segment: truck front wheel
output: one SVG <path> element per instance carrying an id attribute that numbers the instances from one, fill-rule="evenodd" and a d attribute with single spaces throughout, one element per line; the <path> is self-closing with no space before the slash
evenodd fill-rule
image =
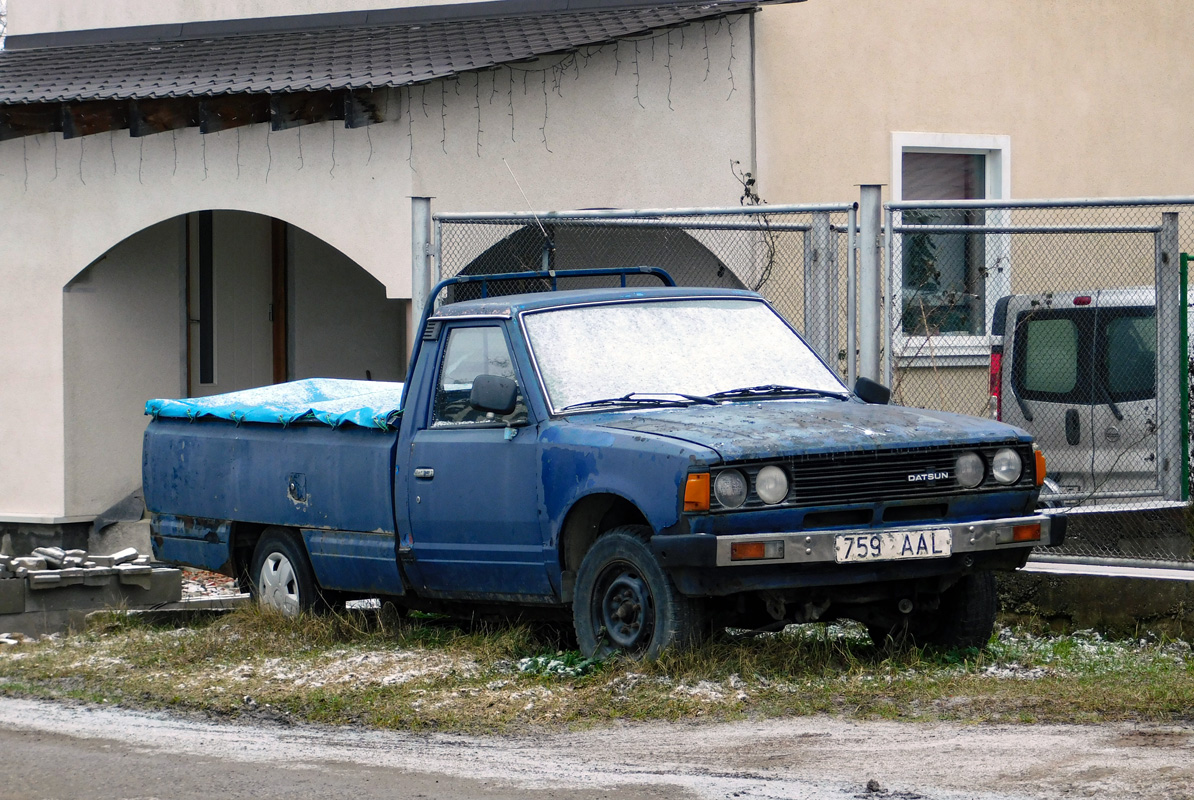
<path id="1" fill-rule="evenodd" d="M 655 659 L 668 647 L 688 648 L 699 642 L 705 632 L 701 601 L 681 595 L 660 566 L 645 541 L 650 532 L 645 526 L 629 525 L 616 528 L 597 539 L 583 559 L 577 574 L 573 604 L 573 616 L 579 647 L 587 657 L 602 657 L 619 652 L 639 658 Z"/>
<path id="2" fill-rule="evenodd" d="M 318 592 L 311 567 L 302 543 L 289 531 L 276 528 L 267 528 L 255 548 L 250 571 L 251 593 L 259 604 L 276 609 L 287 616 L 297 616 L 300 612 L 314 609 L 318 600 Z"/>
<path id="3" fill-rule="evenodd" d="M 980 571 L 963 576 L 948 589 L 941 593 L 937 610 L 913 611 L 904 622 L 892 628 L 881 625 L 868 625 L 868 631 L 875 644 L 883 646 L 892 641 L 899 643 L 905 642 L 942 648 L 983 648 L 989 640 L 993 631 L 998 609 L 998 604 L 994 574 L 990 571 Z"/>

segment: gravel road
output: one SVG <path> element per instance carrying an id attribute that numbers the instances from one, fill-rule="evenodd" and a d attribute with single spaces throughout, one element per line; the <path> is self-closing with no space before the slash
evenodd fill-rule
<path id="1" fill-rule="evenodd" d="M 799 800 L 850 798 L 1010 800 L 1014 798 L 1182 798 L 1194 795 L 1194 729 L 1124 724 L 1089 726 L 1018 726 L 855 722 L 824 718 L 716 724 L 621 724 L 600 730 L 493 737 L 384 732 L 264 722 L 230 723 L 104 707 L 71 706 L 18 699 L 0 699 L 0 745 L 7 767 L 0 781 L 0 798 L 140 798 L 292 800 L 297 797 L 350 798 L 568 798 Z"/>

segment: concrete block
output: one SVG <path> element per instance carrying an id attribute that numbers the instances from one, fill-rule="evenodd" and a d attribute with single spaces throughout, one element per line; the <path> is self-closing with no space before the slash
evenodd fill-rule
<path id="1" fill-rule="evenodd" d="M 25 603 L 26 581 L 12 578 L 0 580 L 0 615 L 17 614 L 23 613 L 25 609 Z M 0 630 L 4 625 L 0 623 Z"/>
<path id="2" fill-rule="evenodd" d="M 57 570 L 42 570 L 40 571 L 30 571 L 27 576 L 28 584 L 31 589 L 39 589 L 56 588 L 61 585 L 62 579 L 60 572 Z"/>
<path id="3" fill-rule="evenodd" d="M 0 630 L 19 631 L 33 635 L 83 627 L 87 613 L 103 610 L 148 608 L 181 601 L 181 571 L 173 568 L 151 568 L 148 575 L 141 574 L 133 575 L 138 584 L 124 584 L 114 577 L 108 577 L 104 585 L 80 585 L 61 587 L 51 591 L 26 591 L 24 614 L 0 614 Z M 26 581 L 1 581 L 16 584 L 24 590 Z"/>
<path id="4" fill-rule="evenodd" d="M 114 566 L 121 565 L 136 560 L 140 553 L 136 548 L 129 547 L 112 554 L 111 558 Z"/>
<path id="5" fill-rule="evenodd" d="M 84 569 L 83 584 L 89 586 L 98 586 L 105 585 L 110 582 L 117 573 L 115 569 L 111 568 L 97 567 L 93 567 Z"/>
<path id="6" fill-rule="evenodd" d="M 87 551 L 83 549 L 70 549 L 64 551 L 64 556 L 70 558 L 82 558 L 87 556 Z"/>
<path id="7" fill-rule="evenodd" d="M 61 567 L 66 568 L 75 568 L 83 566 L 84 560 L 82 557 L 74 556 L 68 556 L 63 559 Z"/>
<path id="8" fill-rule="evenodd" d="M 83 585 L 85 581 L 86 570 L 80 567 L 72 567 L 59 570 L 58 573 L 60 577 L 60 585 L 64 586 L 73 585 Z"/>
<path id="9" fill-rule="evenodd" d="M 43 558 L 49 566 L 57 567 L 62 566 L 66 555 L 65 551 L 60 548 L 54 547 L 38 547 L 32 551 L 31 556 Z"/>

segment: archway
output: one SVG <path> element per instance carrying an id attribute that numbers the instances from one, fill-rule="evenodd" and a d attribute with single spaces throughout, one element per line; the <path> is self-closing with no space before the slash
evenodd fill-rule
<path id="1" fill-rule="evenodd" d="M 74 277 L 63 289 L 66 480 L 67 513 L 80 516 L 99 513 L 140 485 L 140 453 L 144 402 L 153 397 L 200 396 L 304 377 L 338 377 L 399 381 L 405 366 L 406 301 L 387 299 L 385 287 L 345 254 L 306 231 L 265 215 L 239 211 L 213 210 L 187 214 L 152 225 L 120 242 Z"/>

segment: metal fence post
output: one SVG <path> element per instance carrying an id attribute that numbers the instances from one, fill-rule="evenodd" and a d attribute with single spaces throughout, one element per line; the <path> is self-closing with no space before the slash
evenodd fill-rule
<path id="1" fill-rule="evenodd" d="M 831 366 L 836 366 L 839 346 L 837 310 L 838 306 L 838 285 L 837 250 L 833 243 L 833 235 L 829 213 L 820 212 L 813 214 L 812 228 L 804 233 L 804 336 L 816 352 Z"/>
<path id="2" fill-rule="evenodd" d="M 430 266 L 432 221 L 431 214 L 431 197 L 412 197 L 412 242 L 411 281 L 412 317 L 421 312 L 425 305 L 428 293 L 433 284 Z"/>
<path id="3" fill-rule="evenodd" d="M 1186 356 L 1181 350 L 1182 297 L 1180 275 L 1180 254 L 1178 242 L 1178 213 L 1165 211 L 1162 215 L 1161 231 L 1156 235 L 1155 277 L 1157 308 L 1157 401 L 1159 486 L 1164 499 L 1178 501 L 1182 500 L 1183 446 L 1180 419 L 1170 410 L 1180 410 L 1181 396 L 1181 382 L 1187 379 Z"/>
<path id="4" fill-rule="evenodd" d="M 880 236 L 881 208 L 881 185 L 862 185 L 861 189 L 859 217 L 860 232 L 859 287 L 859 336 L 860 358 L 859 375 L 876 381 L 880 380 L 881 318 Z"/>
<path id="5" fill-rule="evenodd" d="M 857 379 L 857 233 L 856 229 L 858 208 L 856 204 L 849 209 L 847 219 L 848 234 L 847 239 L 847 350 L 847 385 L 853 387 Z"/>

